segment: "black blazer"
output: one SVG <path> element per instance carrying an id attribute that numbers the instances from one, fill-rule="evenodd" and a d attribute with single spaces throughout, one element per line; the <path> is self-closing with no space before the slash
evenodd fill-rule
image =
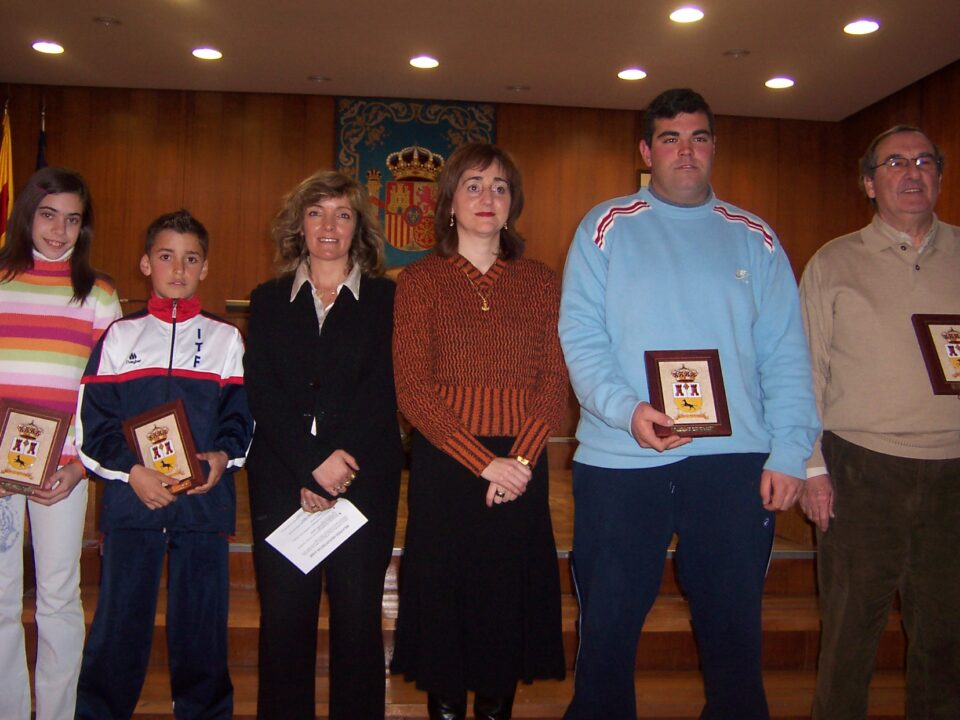
<path id="1" fill-rule="evenodd" d="M 319 333 L 310 285 L 305 283 L 291 303 L 292 275 L 258 285 L 251 295 L 250 316 L 245 359 L 245 386 L 256 427 L 247 463 L 254 530 L 271 531 L 299 507 L 301 486 L 328 497 L 310 474 L 336 449 L 342 449 L 354 456 L 360 468 L 357 480 L 346 497 L 354 499 L 354 489 L 369 497 L 373 476 L 398 476 L 403 462 L 393 378 L 392 353 L 393 304 L 395 285 L 390 279 L 361 277 L 359 302 L 348 289 L 341 290 Z M 309 433 L 315 417 L 317 434 Z"/>

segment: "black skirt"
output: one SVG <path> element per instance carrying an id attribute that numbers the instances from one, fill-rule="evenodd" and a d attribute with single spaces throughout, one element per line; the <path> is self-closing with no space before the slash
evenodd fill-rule
<path id="1" fill-rule="evenodd" d="M 541 455 L 525 494 L 512 502 L 486 507 L 485 498 L 488 482 L 476 476 L 417 433 L 413 440 L 408 498 L 409 514 L 400 579 L 400 599 L 392 669 L 428 692 L 451 695 L 470 690 L 497 697 L 512 693 L 518 681 L 564 677 L 559 576 L 548 503 L 548 474 L 546 454 Z M 513 438 L 480 438 L 481 442 L 499 457 L 508 455 Z"/>

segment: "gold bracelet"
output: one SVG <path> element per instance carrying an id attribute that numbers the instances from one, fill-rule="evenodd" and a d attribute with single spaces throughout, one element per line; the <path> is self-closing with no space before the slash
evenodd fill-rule
<path id="1" fill-rule="evenodd" d="M 519 455 L 515 457 L 516 461 L 525 466 L 529 466 L 530 462 L 527 458 Z"/>

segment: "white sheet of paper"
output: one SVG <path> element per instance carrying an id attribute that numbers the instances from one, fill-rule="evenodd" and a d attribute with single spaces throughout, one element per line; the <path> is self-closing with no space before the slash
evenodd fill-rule
<path id="1" fill-rule="evenodd" d="M 347 499 L 339 499 L 333 508 L 322 512 L 308 513 L 300 508 L 265 539 L 269 543 L 301 570 L 304 574 L 308 573 L 335 550 L 354 533 L 367 522 L 367 518 Z"/>

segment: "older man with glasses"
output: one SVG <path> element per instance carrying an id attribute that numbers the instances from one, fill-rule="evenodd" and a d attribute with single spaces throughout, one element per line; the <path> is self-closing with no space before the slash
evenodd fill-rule
<path id="1" fill-rule="evenodd" d="M 955 720 L 960 717 L 960 495 L 960 404 L 956 395 L 935 394 L 912 320 L 914 314 L 960 315 L 960 228 L 939 221 L 934 212 L 942 178 L 943 156 L 935 144 L 916 127 L 896 126 L 874 138 L 860 162 L 860 186 L 877 212 L 869 226 L 825 244 L 809 262 L 800 285 L 813 364 L 814 385 L 823 424 L 823 434 L 808 465 L 802 508 L 818 528 L 818 573 L 822 627 L 819 669 L 813 712 L 813 720 L 861 720 L 867 717 L 868 690 L 878 647 L 895 594 L 899 592 L 904 626 L 907 634 L 907 720 Z"/>

